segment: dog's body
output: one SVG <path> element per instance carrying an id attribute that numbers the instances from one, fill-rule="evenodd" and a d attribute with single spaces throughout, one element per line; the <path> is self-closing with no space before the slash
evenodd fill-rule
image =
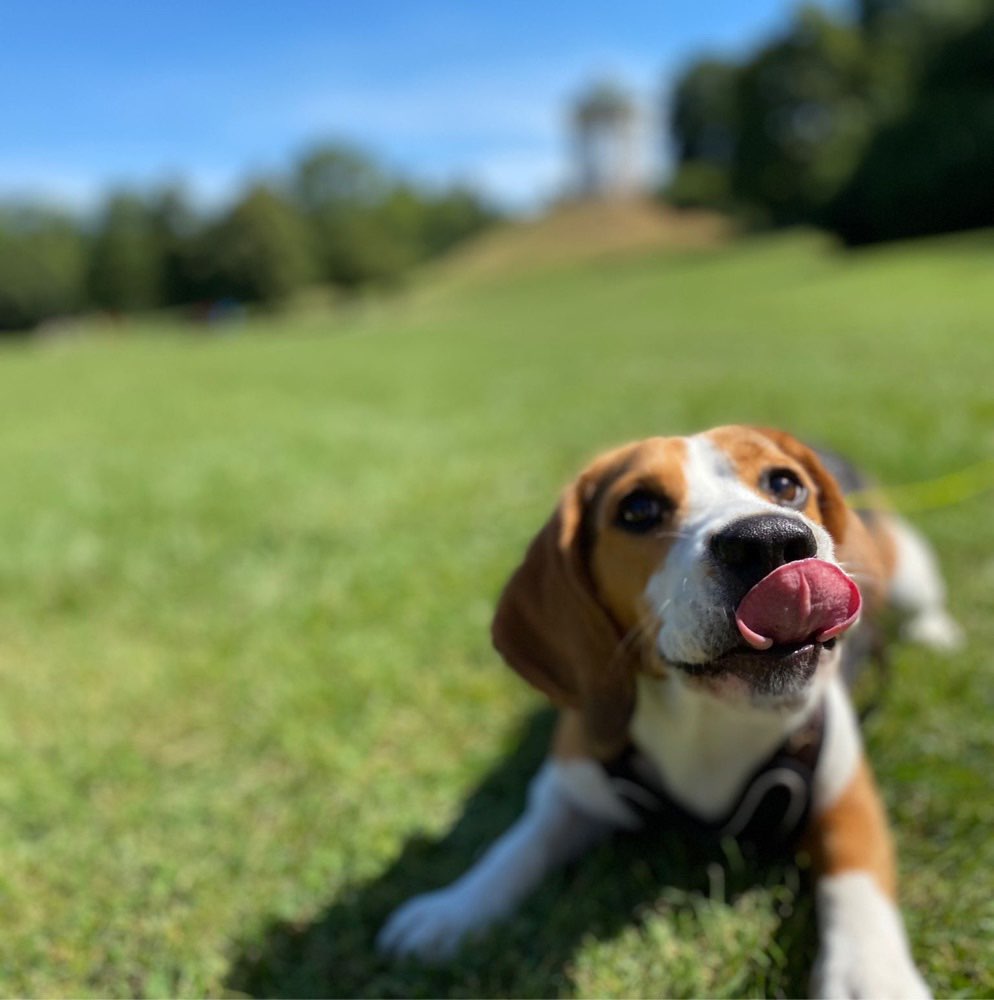
<path id="1" fill-rule="evenodd" d="M 531 785 L 526 812 L 463 877 L 444 889 L 411 900 L 394 914 L 379 937 L 382 949 L 436 960 L 452 954 L 462 940 L 509 914 L 548 871 L 576 857 L 613 829 L 637 829 L 661 804 L 715 832 L 736 834 L 750 823 L 777 781 L 788 786 L 787 804 L 757 826 L 760 840 L 799 822 L 816 869 L 821 946 L 812 984 L 816 995 L 918 997 L 929 992 L 914 967 L 895 900 L 895 868 L 890 837 L 843 679 L 842 659 L 866 647 L 867 622 L 889 602 L 905 612 L 910 636 L 948 646 L 958 641 L 931 552 L 912 530 L 890 515 L 859 516 L 846 505 L 837 483 L 814 452 L 781 432 L 729 426 L 688 438 L 653 438 L 609 452 L 593 462 L 565 492 L 556 512 L 534 541 L 501 597 L 493 627 L 494 642 L 509 664 L 562 708 L 551 754 Z M 855 635 L 836 643 L 858 614 L 860 597 L 846 575 L 858 581 L 865 615 Z M 791 740 L 815 731 L 818 747 L 793 753 Z"/>

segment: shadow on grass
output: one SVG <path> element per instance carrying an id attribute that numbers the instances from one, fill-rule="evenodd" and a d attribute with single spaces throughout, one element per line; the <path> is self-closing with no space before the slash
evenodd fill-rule
<path id="1" fill-rule="evenodd" d="M 385 961 L 375 953 L 374 937 L 393 908 L 414 894 L 439 887 L 461 874 L 522 811 L 528 782 L 546 754 L 554 719 L 550 711 L 541 711 L 525 721 L 516 749 L 493 769 L 470 796 L 460 819 L 444 839 L 411 838 L 393 864 L 377 878 L 345 889 L 318 918 L 305 922 L 276 922 L 239 948 L 225 984 L 230 993 L 257 997 L 554 996 L 572 993 L 571 961 L 583 938 L 609 939 L 640 920 L 639 914 L 667 891 L 712 894 L 717 881 L 723 886 L 723 900 L 732 901 L 748 889 L 798 883 L 798 871 L 791 866 L 753 867 L 714 850 L 710 851 L 659 832 L 616 836 L 586 858 L 549 878 L 513 919 L 463 951 L 452 963 L 436 968 Z M 815 942 L 811 905 L 792 906 L 789 891 L 772 950 L 778 955 L 777 994 L 804 996 Z M 762 992 L 765 975 L 760 973 L 750 992 Z"/>

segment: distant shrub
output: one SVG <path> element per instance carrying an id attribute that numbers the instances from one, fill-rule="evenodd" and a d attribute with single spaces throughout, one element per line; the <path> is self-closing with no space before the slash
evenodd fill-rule
<path id="1" fill-rule="evenodd" d="M 233 205 L 209 216 L 195 211 L 181 189 L 173 186 L 150 193 L 110 192 L 92 223 L 36 207 L 0 210 L 0 331 L 30 329 L 50 318 L 92 308 L 124 313 L 196 304 L 208 315 L 211 303 L 277 305 L 311 282 L 348 290 L 398 283 L 412 266 L 445 250 L 494 221 L 497 213 L 470 189 L 454 187 L 436 191 L 391 177 L 371 158 L 347 146 L 330 145 L 308 152 L 285 179 L 254 184 L 242 192 Z"/>
<path id="2" fill-rule="evenodd" d="M 83 239 L 73 220 L 60 213 L 35 209 L 0 211 L 0 333 L 27 330 L 50 318 L 72 314 L 81 308 L 84 302 L 85 249 Z"/>
<path id="3" fill-rule="evenodd" d="M 108 198 L 100 215 L 89 249 L 87 288 L 90 302 L 101 308 L 121 312 L 152 309 L 162 303 L 164 264 L 163 251 L 149 206 L 141 197 L 128 193 L 115 193 Z"/>
<path id="4" fill-rule="evenodd" d="M 691 161 L 681 165 L 663 193 L 667 201 L 679 208 L 701 208 L 730 209 L 733 203 L 730 178 L 727 168 L 715 163 L 703 161 Z"/>
<path id="5" fill-rule="evenodd" d="M 372 159 L 347 146 L 322 146 L 306 154 L 297 164 L 290 183 L 291 194 L 310 231 L 319 275 L 326 281 L 350 290 L 368 284 L 394 284 L 415 263 L 440 253 L 491 223 L 497 216 L 476 193 L 458 187 L 436 193 L 388 176 Z"/>
<path id="6" fill-rule="evenodd" d="M 201 259 L 200 272 L 203 291 L 211 298 L 228 298 L 243 302 L 271 306 L 283 302 L 312 278 L 313 272 L 308 237 L 304 223 L 291 203 L 272 188 L 259 184 L 252 188 L 204 234 L 201 240 Z"/>

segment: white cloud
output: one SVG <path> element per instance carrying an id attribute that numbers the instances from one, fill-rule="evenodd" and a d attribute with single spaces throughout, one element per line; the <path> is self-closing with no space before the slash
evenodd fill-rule
<path id="1" fill-rule="evenodd" d="M 468 179 L 511 206 L 528 207 L 564 190 L 569 174 L 568 116 L 570 103 L 592 81 L 610 78 L 630 87 L 643 112 L 646 161 L 655 162 L 658 143 L 659 69 L 625 55 L 575 54 L 557 63 L 547 60 L 504 67 L 499 74 L 483 67 L 474 75 L 437 73 L 405 84 L 393 81 L 351 90 L 335 88 L 303 96 L 289 95 L 283 109 L 276 101 L 270 109 L 303 136 L 350 136 L 388 155 L 398 166 L 437 180 Z"/>
<path id="2" fill-rule="evenodd" d="M 569 173 L 568 105 L 585 86 L 602 77 L 630 86 L 651 119 L 658 109 L 659 65 L 622 52 L 571 53 L 566 57 L 501 61 L 479 66 L 425 70 L 411 80 L 375 78 L 358 82 L 348 74 L 317 86 L 289 76 L 282 81 L 264 77 L 246 87 L 216 86 L 196 75 L 148 77 L 129 95 L 124 95 L 127 129 L 117 135 L 92 133 L 86 147 L 61 151 L 57 158 L 35 149 L 28 162 L 0 164 L 0 195 L 38 195 L 85 210 L 94 206 L 107 188 L 120 183 L 144 187 L 181 178 L 197 201 L 210 205 L 225 201 L 248 176 L 270 175 L 284 168 L 304 145 L 327 137 L 357 141 L 403 172 L 437 182 L 470 181 L 510 206 L 527 207 L 562 191 Z M 176 102 L 194 117 L 176 124 Z M 193 138 L 195 133 L 212 135 L 209 151 Z M 155 110 L 160 101 L 171 112 L 165 117 Z"/>

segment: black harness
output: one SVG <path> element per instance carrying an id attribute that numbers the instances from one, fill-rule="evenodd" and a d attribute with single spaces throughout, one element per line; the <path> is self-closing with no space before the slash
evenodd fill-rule
<path id="1" fill-rule="evenodd" d="M 741 793 L 724 815 L 714 820 L 704 820 L 677 802 L 661 785 L 648 760 L 632 744 L 603 766 L 615 791 L 646 825 L 662 824 L 683 829 L 693 836 L 721 840 L 729 836 L 761 853 L 778 853 L 795 846 L 810 817 L 814 774 L 824 740 L 825 724 L 824 700 L 807 721 L 782 744 L 748 778 Z"/>

